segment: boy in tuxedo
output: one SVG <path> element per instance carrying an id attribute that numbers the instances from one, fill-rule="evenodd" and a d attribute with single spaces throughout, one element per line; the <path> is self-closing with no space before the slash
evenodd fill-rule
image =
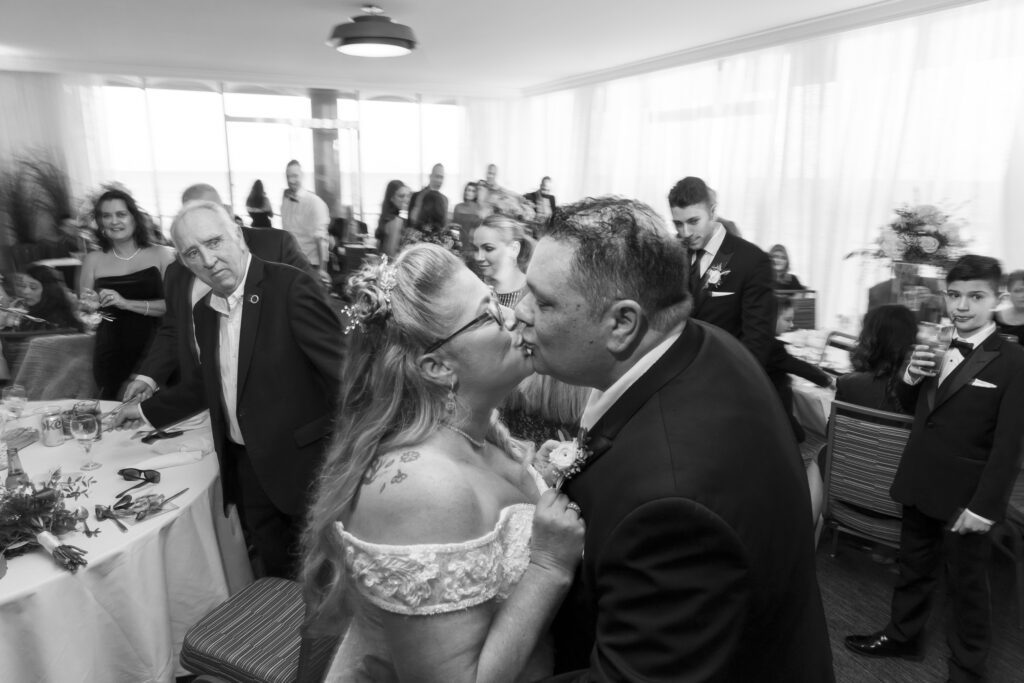
<path id="1" fill-rule="evenodd" d="M 893 591 L 890 623 L 878 634 L 847 636 L 845 646 L 857 653 L 872 656 L 920 659 L 921 641 L 940 567 L 946 562 L 953 613 L 947 628 L 949 681 L 985 681 L 985 664 L 991 640 L 990 595 L 987 573 L 991 552 L 987 531 L 1002 519 L 1020 466 L 1024 429 L 1024 349 L 997 334 L 993 316 L 1002 272 L 998 260 L 973 254 L 960 259 L 949 272 L 945 299 L 956 332 L 949 348 L 939 359 L 926 345 L 915 346 L 897 392 L 904 406 L 916 405 L 912 430 L 891 490 L 892 498 L 904 506 L 899 563 L 900 577 Z"/>

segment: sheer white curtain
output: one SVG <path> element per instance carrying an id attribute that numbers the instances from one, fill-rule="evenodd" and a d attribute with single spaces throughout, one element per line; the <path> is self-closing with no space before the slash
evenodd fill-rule
<path id="1" fill-rule="evenodd" d="M 852 320 L 866 308 L 866 288 L 886 274 L 876 264 L 844 259 L 845 254 L 870 245 L 894 208 L 905 202 L 939 203 L 970 223 L 971 250 L 1000 257 L 1007 268 L 1024 267 L 1024 238 L 1019 236 L 1024 207 L 1016 181 L 1024 175 L 1024 76 L 1024 2 L 992 0 L 947 11 L 511 103 L 468 103 L 470 150 L 506 166 L 505 176 L 528 188 L 543 174 L 553 175 L 560 201 L 609 192 L 639 198 L 668 215 L 666 194 L 674 182 L 685 175 L 700 175 L 719 192 L 719 213 L 737 222 L 745 237 L 766 248 L 777 242 L 787 245 L 795 274 L 820 293 L 819 324 L 833 327 L 841 314 Z"/>

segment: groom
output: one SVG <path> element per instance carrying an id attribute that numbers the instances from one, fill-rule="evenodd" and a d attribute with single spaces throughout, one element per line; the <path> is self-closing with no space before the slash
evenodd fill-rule
<path id="1" fill-rule="evenodd" d="M 536 370 L 566 382 L 595 388 L 582 417 L 591 454 L 579 473 L 565 484 L 564 491 L 580 505 L 587 528 L 584 557 L 573 586 L 555 623 L 556 681 L 765 681 L 820 683 L 834 680 L 829 642 L 814 566 L 812 522 L 806 479 L 790 427 L 764 371 L 736 339 L 716 327 L 691 320 L 684 249 L 650 207 L 632 200 L 599 197 L 564 207 L 538 246 L 527 274 L 529 292 L 516 309 L 525 352 L 532 355 Z"/>

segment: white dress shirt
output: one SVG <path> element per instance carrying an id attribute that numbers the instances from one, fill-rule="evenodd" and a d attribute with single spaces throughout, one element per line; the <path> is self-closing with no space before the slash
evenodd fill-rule
<path id="1" fill-rule="evenodd" d="M 605 391 L 592 390 L 581 418 L 581 427 L 589 431 L 611 406 L 615 404 L 630 387 L 637 381 L 656 363 L 681 336 L 685 324 L 682 324 L 670 332 L 666 339 L 650 350 L 642 357 Z"/>
<path id="2" fill-rule="evenodd" d="M 246 257 L 245 274 L 234 291 L 226 297 L 215 294 L 210 297 L 209 306 L 219 314 L 219 340 L 218 355 L 221 390 L 230 439 L 241 446 L 245 444 L 237 418 L 238 367 L 240 335 L 244 302 L 245 284 L 252 258 L 251 254 Z"/>
<path id="3" fill-rule="evenodd" d="M 700 260 L 699 273 L 702 278 L 703 276 L 714 260 L 727 232 L 720 223 L 717 227 L 704 248 L 704 252 Z"/>

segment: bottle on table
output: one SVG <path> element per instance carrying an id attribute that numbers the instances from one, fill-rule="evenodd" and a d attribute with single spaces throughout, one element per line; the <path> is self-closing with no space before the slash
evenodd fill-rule
<path id="1" fill-rule="evenodd" d="M 14 489 L 24 485 L 31 485 L 31 480 L 24 470 L 20 461 L 20 457 L 17 448 L 13 447 L 7 448 L 8 468 L 8 472 L 5 483 L 7 489 Z"/>

